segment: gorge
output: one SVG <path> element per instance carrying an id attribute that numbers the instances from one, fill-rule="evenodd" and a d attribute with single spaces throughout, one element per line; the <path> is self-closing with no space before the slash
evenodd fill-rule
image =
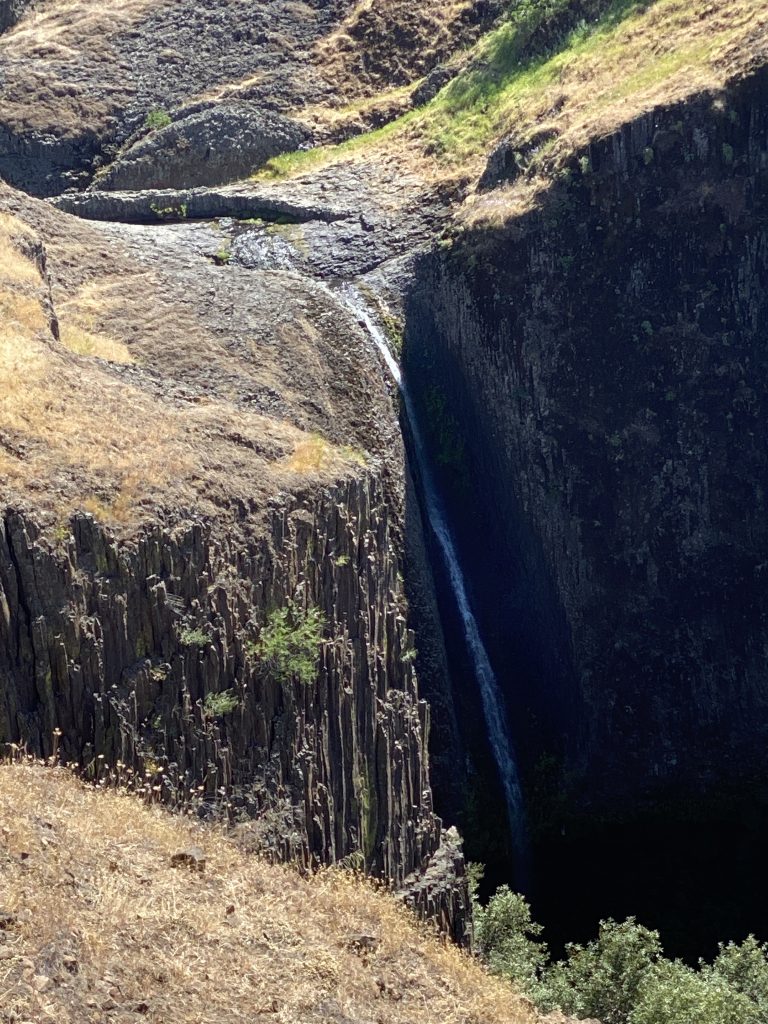
<path id="1" fill-rule="evenodd" d="M 768 939 L 768 688 L 766 684 L 768 527 L 768 14 L 759 0 L 476 2 L 291 2 L 194 4 L 0 3 L 0 743 L 76 764 L 96 783 L 127 766 L 151 799 L 235 824 L 255 851 L 308 872 L 337 863 L 375 876 L 462 946 L 473 941 L 467 861 L 485 865 L 480 897 L 505 884 L 525 893 L 554 953 L 593 937 L 600 919 L 633 917 L 660 931 L 668 954 L 694 964 L 727 940 Z M 307 622 L 320 624 L 307 655 L 297 640 Z M 265 655 L 268 636 L 280 636 L 282 655 Z"/>

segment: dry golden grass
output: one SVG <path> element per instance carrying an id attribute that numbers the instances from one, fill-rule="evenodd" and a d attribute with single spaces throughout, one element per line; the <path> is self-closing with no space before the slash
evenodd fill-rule
<path id="1" fill-rule="evenodd" d="M 364 466 L 366 461 L 364 455 L 347 446 L 341 447 L 335 446 L 319 435 L 312 434 L 298 439 L 290 455 L 283 459 L 281 465 L 288 471 L 302 475 L 325 475 L 331 473 L 340 473 L 351 465 Z"/>
<path id="2" fill-rule="evenodd" d="M 342 102 L 363 96 L 370 96 L 383 88 L 407 84 L 416 80 L 430 68 L 448 55 L 463 41 L 472 35 L 461 19 L 471 6 L 471 0 L 426 0 L 416 5 L 409 0 L 359 0 L 335 31 L 321 41 L 315 48 L 315 59 L 325 79 L 333 83 L 337 98 Z"/>
<path id="3" fill-rule="evenodd" d="M 132 364 L 134 360 L 125 344 L 92 332 L 75 324 L 63 323 L 60 326 L 60 339 L 62 344 L 71 351 L 79 355 L 96 357 L 109 361 L 124 364 Z"/>
<path id="4" fill-rule="evenodd" d="M 119 293 L 122 289 L 119 282 L 107 280 L 87 283 L 80 288 L 75 295 L 57 303 L 61 342 L 69 350 L 83 356 L 91 356 L 122 364 L 131 364 L 137 361 L 124 342 L 114 339 L 99 328 L 99 321 L 106 312 L 112 312 L 119 301 Z"/>
<path id="5" fill-rule="evenodd" d="M 288 868 L 272 866 L 243 851 L 221 832 L 140 804 L 136 798 L 86 787 L 63 770 L 27 764 L 0 765 L 0 911 L 11 915 L 0 935 L 0 1021 L 69 1024 L 146 1022 L 151 1024 L 231 1024 L 264 1020 L 284 1024 L 432 1024 L 534 1024 L 536 1014 L 506 983 L 491 977 L 476 963 L 423 931 L 395 899 L 342 872 L 326 871 L 307 881 Z M 171 857 L 191 844 L 202 847 L 207 861 L 204 874 L 172 867 Z M 364 933 L 379 942 L 373 952 L 356 953 L 354 939 Z"/>
<path id="6" fill-rule="evenodd" d="M 172 439 L 178 428 L 166 419 L 162 422 L 149 410 L 134 419 L 125 412 L 134 406 L 129 388 L 114 380 L 99 381 L 98 400 L 80 371 L 54 341 L 43 300 L 47 289 L 35 264 L 13 245 L 13 237 L 35 238 L 32 230 L 16 219 L 4 214 L 0 223 L 0 420 L 3 474 L 9 484 L 23 490 L 32 480 L 69 478 L 85 472 L 94 488 L 109 481 L 111 493 L 104 506 L 113 505 L 120 520 L 142 495 L 165 485 L 188 466 L 181 451 L 174 451 Z M 62 324 L 64 340 L 73 348 L 90 346 L 101 356 L 106 339 L 86 335 L 73 325 Z M 169 446 L 159 443 L 163 433 L 170 437 Z M 70 510 L 67 502 L 57 511 L 64 513 Z"/>
<path id="7" fill-rule="evenodd" d="M 17 284 L 34 282 L 39 284 L 40 276 L 38 269 L 32 260 L 25 256 L 19 246 L 20 239 L 29 239 L 33 237 L 31 229 L 22 221 L 8 213 L 0 212 L 0 279 Z"/>
<path id="8" fill-rule="evenodd" d="M 95 3 L 91 0 L 67 0 L 40 4 L 23 18 L 18 25 L 0 38 L 0 56 L 6 63 L 6 81 L 1 105 L 3 118 L 8 123 L 31 128 L 55 128 L 57 135 L 75 134 L 84 123 L 105 128 L 117 105 L 109 90 L 97 100 L 74 71 L 86 60 L 105 62 L 116 59 L 110 40 L 129 27 L 146 11 L 156 6 L 153 0 L 112 0 L 108 3 Z"/>

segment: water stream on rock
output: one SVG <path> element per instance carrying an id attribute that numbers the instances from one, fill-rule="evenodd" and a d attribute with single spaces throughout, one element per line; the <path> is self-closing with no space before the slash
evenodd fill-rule
<path id="1" fill-rule="evenodd" d="M 346 283 L 337 290 L 337 296 L 366 330 L 382 356 L 392 377 L 400 391 L 421 485 L 426 516 L 441 553 L 464 630 L 464 636 L 478 686 L 489 740 L 504 791 L 515 858 L 515 882 L 518 889 L 525 890 L 527 883 L 529 853 L 525 812 L 514 747 L 508 732 L 503 698 L 472 610 L 465 581 L 449 526 L 432 477 L 414 406 L 399 365 L 393 355 L 384 332 L 378 325 L 374 314 L 357 288 Z"/>

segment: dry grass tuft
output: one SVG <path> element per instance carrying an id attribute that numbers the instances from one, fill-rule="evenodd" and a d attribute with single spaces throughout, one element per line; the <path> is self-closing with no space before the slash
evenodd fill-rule
<path id="1" fill-rule="evenodd" d="M 325 475 L 332 472 L 338 473 L 352 465 L 365 466 L 366 460 L 364 455 L 348 446 L 336 447 L 319 435 L 313 434 L 298 439 L 290 455 L 281 463 L 288 471 L 304 475 Z"/>
<path id="2" fill-rule="evenodd" d="M 243 851 L 221 832 L 140 804 L 135 797 L 88 788 L 63 770 L 22 763 L 0 766 L 0 909 L 9 916 L 0 935 L 0 1020 L 88 1024 L 105 1021 L 157 1024 L 232 1024 L 263 1019 L 280 1024 L 438 1024 L 535 1024 L 536 1014 L 508 985 L 487 975 L 479 965 L 422 930 L 394 898 L 349 875 L 329 870 L 307 881 L 288 868 L 272 866 Z M 172 867 L 171 857 L 191 843 L 203 848 L 207 862 L 204 874 Z M 355 951 L 354 938 L 363 934 L 375 937 L 377 949 L 362 954 Z"/>
<path id="3" fill-rule="evenodd" d="M 68 349 L 78 355 L 96 357 L 109 361 L 124 364 L 132 364 L 134 360 L 125 344 L 89 331 L 74 324 L 65 323 L 61 325 L 60 338 L 63 345 Z"/>
<path id="4" fill-rule="evenodd" d="M 14 284 L 40 283 L 40 274 L 36 265 L 22 250 L 18 244 L 21 239 L 30 240 L 34 237 L 31 229 L 22 221 L 8 213 L 0 212 L 0 279 Z"/>

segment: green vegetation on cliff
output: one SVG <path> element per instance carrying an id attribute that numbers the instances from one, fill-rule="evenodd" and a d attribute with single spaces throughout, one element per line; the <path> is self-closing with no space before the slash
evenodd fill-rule
<path id="1" fill-rule="evenodd" d="M 302 609 L 293 602 L 288 602 L 287 606 L 271 611 L 258 642 L 252 650 L 265 666 L 266 670 L 282 682 L 288 682 L 292 677 L 306 685 L 314 680 L 319 650 L 325 620 L 318 608 Z"/>

